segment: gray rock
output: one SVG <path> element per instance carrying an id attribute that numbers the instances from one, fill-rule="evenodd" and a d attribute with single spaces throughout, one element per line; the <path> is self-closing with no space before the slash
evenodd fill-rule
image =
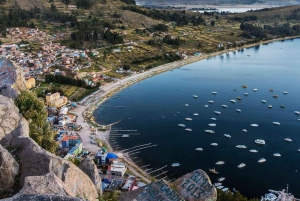
<path id="1" fill-rule="evenodd" d="M 46 195 L 28 194 L 22 195 L 18 194 L 10 198 L 3 199 L 0 201 L 87 201 L 86 199 L 82 199 L 82 198 L 68 196 L 58 195 Z"/>
<path id="2" fill-rule="evenodd" d="M 102 195 L 102 182 L 96 166 L 93 160 L 88 156 L 86 157 L 85 157 L 83 161 L 80 163 L 79 167 L 85 174 L 89 176 L 89 177 L 96 187 L 100 195 Z"/>
<path id="3" fill-rule="evenodd" d="M 13 157 L 5 148 L 0 145 L 0 193 L 4 191 L 10 191 L 12 188 L 14 184 L 15 177 L 16 177 L 19 171 L 19 165 L 15 159 Z"/>
<path id="4" fill-rule="evenodd" d="M 194 201 L 216 201 L 217 199 L 217 192 L 215 188 L 211 183 L 209 176 L 203 171 L 203 170 L 199 169 L 198 170 L 194 170 L 194 171 L 183 176 L 175 181 L 174 184 L 176 187 L 176 191 L 185 199 L 183 200 Z"/>

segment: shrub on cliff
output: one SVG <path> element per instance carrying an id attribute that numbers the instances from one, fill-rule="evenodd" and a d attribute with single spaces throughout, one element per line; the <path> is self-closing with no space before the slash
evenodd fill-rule
<path id="1" fill-rule="evenodd" d="M 47 113 L 43 100 L 37 98 L 36 94 L 33 93 L 29 91 L 22 91 L 15 101 L 15 105 L 18 107 L 20 112 L 29 123 L 29 134 L 32 139 L 36 142 L 43 148 L 50 152 L 54 153 L 56 148 L 56 144 L 53 137 L 53 133 L 47 121 Z"/>

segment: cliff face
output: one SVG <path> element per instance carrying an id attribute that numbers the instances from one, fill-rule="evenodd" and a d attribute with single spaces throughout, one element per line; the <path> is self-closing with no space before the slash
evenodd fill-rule
<path id="1" fill-rule="evenodd" d="M 0 81 L 0 87 L 2 87 L 0 98 L 0 187 L 0 193 L 5 192 L 10 192 L 12 187 L 17 179 L 21 181 L 18 184 L 21 189 L 19 193 L 5 200 L 35 200 L 34 197 L 40 197 L 44 200 L 62 200 L 61 197 L 65 200 L 84 200 L 82 199 L 95 200 L 98 196 L 98 188 L 94 185 L 99 183 L 100 178 L 95 176 L 95 171 L 90 163 L 89 168 L 85 168 L 85 172 L 70 162 L 46 151 L 43 149 L 29 137 L 29 129 L 28 122 L 23 118 L 18 109 L 14 104 L 13 100 L 19 94 L 19 90 L 24 90 L 23 76 L 20 70 L 15 66 L 10 67 L 16 68 L 15 73 L 10 71 L 10 75 L 14 75 L 13 79 L 8 78 L 8 82 L 4 83 Z M 14 155 L 18 156 L 18 161 L 5 149 L 14 150 Z M 90 177 L 89 170 L 91 170 L 93 177 L 93 182 Z M 58 196 L 51 197 L 54 193 Z M 83 199 L 75 198 L 76 195 Z M 3 70 L 3 64 L 0 69 Z M 74 198 L 68 196 L 73 196 Z"/>

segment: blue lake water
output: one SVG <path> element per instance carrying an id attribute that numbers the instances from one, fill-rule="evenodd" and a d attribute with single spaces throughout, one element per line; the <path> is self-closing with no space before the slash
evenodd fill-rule
<path id="1" fill-rule="evenodd" d="M 140 135 L 132 135 L 128 138 L 113 138 L 111 142 L 116 149 L 120 150 L 147 143 L 157 144 L 159 146 L 140 150 L 140 152 L 132 155 L 133 160 L 140 166 L 152 164 L 145 169 L 153 168 L 152 170 L 168 165 L 163 171 L 169 171 L 161 176 L 172 180 L 196 169 L 202 169 L 208 173 L 214 184 L 220 176 L 227 178 L 221 183 L 230 189 L 234 187 L 243 194 L 250 197 L 259 197 L 271 189 L 277 190 L 285 188 L 288 183 L 290 192 L 300 197 L 300 142 L 300 116 L 295 115 L 293 111 L 300 110 L 300 50 L 300 38 L 272 43 L 242 50 L 201 61 L 181 67 L 142 81 L 119 92 L 103 103 L 94 113 L 97 123 L 106 124 L 122 119 L 123 120 L 112 129 L 139 130 L 135 132 L 117 132 L 121 133 L 140 133 Z M 176 125 L 184 123 L 193 132 L 188 132 Z M 266 145 L 257 145 L 254 141 L 261 138 L 266 141 Z M 214 167 L 218 170 L 219 175 L 213 175 L 207 170 Z M 170 165 L 176 161 L 182 165 L 174 169 Z M 238 95 L 243 99 L 231 104 L 230 99 L 236 99 Z M 215 134 L 208 134 L 203 131 L 207 129 L 215 130 Z M 235 145 L 246 145 L 247 149 L 237 149 Z M 214 164 L 218 161 L 225 161 L 225 165 L 219 166 Z M 240 169 L 236 167 L 241 163 L 245 163 L 246 167 Z M 250 153 L 248 149 L 257 149 L 259 153 Z M 261 164 L 257 162 L 261 158 L 265 158 L 266 162 Z M 231 139 L 223 137 L 224 133 L 231 134 Z M 194 150 L 199 147 L 204 148 L 203 153 Z M 209 127 L 208 123 L 216 123 L 217 127 Z M 274 157 L 273 153 L 281 153 L 282 157 Z M 274 121 L 281 122 L 280 126 L 272 125 Z M 293 142 L 285 142 L 284 138 L 291 138 Z M 222 112 L 221 116 L 214 114 L 216 110 Z M 258 128 L 249 126 L 254 123 L 259 124 Z M 219 143 L 217 147 L 210 146 L 214 142 Z M 226 104 L 229 108 L 222 108 L 221 104 Z M 161 171 L 150 174 L 153 176 L 158 175 Z M 245 89 L 240 87 L 245 84 L 249 87 Z M 273 98 L 273 94 L 279 94 L 278 98 Z M 209 118 L 213 117 L 218 119 L 214 122 Z M 213 95 L 211 91 L 216 91 L 218 95 Z M 209 104 L 208 100 L 213 100 L 214 104 Z M 188 116 L 193 121 L 185 121 Z M 242 109 L 241 113 L 236 112 L 236 109 Z M 288 95 L 284 95 L 283 91 L 288 91 Z M 266 100 L 265 104 L 261 102 L 262 98 Z M 268 109 L 268 105 L 273 105 L 272 109 Z M 113 106 L 124 106 L 124 108 L 117 108 Z M 192 116 L 196 112 L 200 116 Z M 243 94 L 249 92 L 249 97 Z M 192 96 L 198 94 L 198 99 Z M 283 110 L 280 105 L 286 105 Z M 210 105 L 206 109 L 204 105 Z M 247 133 L 241 131 L 247 129 Z M 273 93 L 268 90 L 274 89 Z M 186 108 L 185 104 L 190 104 Z M 254 88 L 258 89 L 255 93 Z"/>

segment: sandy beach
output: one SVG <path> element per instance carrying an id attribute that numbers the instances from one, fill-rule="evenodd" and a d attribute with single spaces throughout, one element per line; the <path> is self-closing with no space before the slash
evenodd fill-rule
<path id="1" fill-rule="evenodd" d="M 250 44 L 245 45 L 241 47 L 233 48 L 209 54 L 203 54 L 200 56 L 193 56 L 185 60 L 181 60 L 156 67 L 145 72 L 132 75 L 133 76 L 126 77 L 116 82 L 110 83 L 104 86 L 101 86 L 99 90 L 95 93 L 86 97 L 82 102 L 82 106 L 78 104 L 76 109 L 72 110 L 71 113 L 77 115 L 77 124 L 81 125 L 82 129 L 77 132 L 81 137 L 84 149 L 88 150 L 95 153 L 100 149 L 98 145 L 91 143 L 90 132 L 91 134 L 91 125 L 86 122 L 85 118 L 87 114 L 92 114 L 95 109 L 105 100 L 115 93 L 141 80 L 146 79 L 160 73 L 176 68 L 205 59 L 235 51 L 241 49 L 247 48 L 276 41 L 285 40 L 295 38 L 299 38 L 300 36 L 281 38 Z M 132 161 L 128 155 L 123 157 L 128 165 L 129 170 L 137 176 L 142 178 L 145 182 L 150 183 L 150 176 L 140 168 Z M 98 131 L 97 130 L 96 137 L 106 142 L 110 149 L 113 150 L 109 142 L 109 135 L 110 131 L 109 128 L 106 132 Z"/>

